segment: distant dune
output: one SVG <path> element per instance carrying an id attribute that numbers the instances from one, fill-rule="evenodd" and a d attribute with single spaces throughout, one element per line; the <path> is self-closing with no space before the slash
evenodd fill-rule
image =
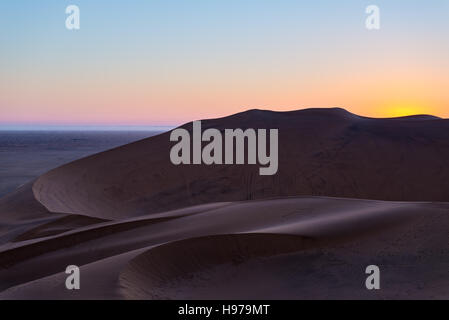
<path id="1" fill-rule="evenodd" d="M 46 173 L 0 201 L 0 299 L 216 299 L 419 299 L 449 299 L 449 248 L 447 239 L 449 220 L 449 120 L 428 116 L 417 116 L 389 119 L 374 119 L 357 116 L 342 109 L 308 109 L 290 112 L 252 110 L 224 118 L 202 121 L 203 128 L 279 128 L 279 172 L 273 176 L 259 176 L 257 165 L 197 166 L 173 166 L 169 158 L 170 147 L 169 132 L 70 163 Z M 382 272 L 382 290 L 369 292 L 365 287 L 365 267 L 371 264 L 378 265 Z M 65 267 L 73 264 L 81 267 L 82 287 L 78 292 L 65 290 Z"/>

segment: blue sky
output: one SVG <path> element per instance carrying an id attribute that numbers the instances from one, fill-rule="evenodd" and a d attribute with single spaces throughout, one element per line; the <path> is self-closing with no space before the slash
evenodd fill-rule
<path id="1" fill-rule="evenodd" d="M 447 86 L 449 82 L 449 1 L 442 0 L 334 1 L 267 0 L 195 1 L 100 1 L 17 0 L 0 2 L 0 69 L 0 123 L 17 124 L 133 124 L 172 125 L 199 118 L 221 116 L 251 108 L 288 110 L 305 107 L 340 106 L 364 115 L 383 116 L 418 112 L 449 116 Z M 79 5 L 81 12 L 81 30 L 71 32 L 65 28 L 65 7 L 71 4 Z M 381 30 L 368 32 L 365 27 L 365 7 L 372 4 L 381 8 Z"/>

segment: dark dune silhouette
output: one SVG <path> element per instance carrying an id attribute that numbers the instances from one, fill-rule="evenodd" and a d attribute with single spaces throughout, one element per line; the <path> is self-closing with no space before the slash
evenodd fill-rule
<path id="1" fill-rule="evenodd" d="M 292 112 L 279 112 L 252 110 L 224 118 L 203 121 L 203 131 L 207 128 L 279 128 L 279 172 L 274 176 L 260 176 L 257 171 L 258 166 L 173 166 L 168 157 L 172 144 L 167 133 L 80 160 L 54 170 L 42 176 L 34 183 L 33 190 L 36 197 L 49 211 L 85 215 L 111 219 L 134 216 L 212 202 L 235 201 L 291 196 L 306 195 L 404 201 L 449 201 L 449 120 L 419 116 L 391 119 L 373 119 L 356 116 L 342 109 L 308 109 Z M 184 128 L 191 130 L 191 123 Z"/>
<path id="2" fill-rule="evenodd" d="M 375 119 L 357 116 L 342 109 L 310 109 L 288 112 L 252 110 L 223 118 L 202 121 L 203 129 L 254 128 L 279 129 L 279 172 L 273 176 L 259 176 L 258 165 L 194 166 L 174 166 L 168 157 L 172 143 L 166 133 L 81 159 L 52 170 L 0 200 L 0 299 L 186 299 L 243 298 L 302 299 L 331 298 L 382 299 L 449 298 L 446 288 L 449 282 L 449 253 L 447 239 L 449 220 L 449 120 L 424 115 L 390 119 Z M 382 290 L 374 292 L 365 289 L 365 267 L 371 264 L 377 264 L 382 270 Z M 81 267 L 83 289 L 69 292 L 65 287 L 65 267 L 73 264 Z M 184 126 L 191 131 L 191 123 Z"/>

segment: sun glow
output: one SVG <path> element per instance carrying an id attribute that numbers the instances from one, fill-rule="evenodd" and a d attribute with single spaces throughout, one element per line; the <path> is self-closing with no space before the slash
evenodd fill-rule
<path id="1" fill-rule="evenodd" d="M 401 117 L 414 115 L 431 114 L 429 107 L 424 104 L 413 102 L 398 102 L 392 103 L 387 104 L 381 108 L 382 114 L 386 117 Z"/>

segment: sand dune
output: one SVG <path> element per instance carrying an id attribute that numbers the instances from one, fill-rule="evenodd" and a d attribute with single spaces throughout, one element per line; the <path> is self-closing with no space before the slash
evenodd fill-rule
<path id="1" fill-rule="evenodd" d="M 32 190 L 33 182 L 31 182 L 21 187 L 16 191 L 9 195 L 0 199 L 0 218 L 2 223 L 12 223 L 35 219 L 41 219 L 44 217 L 52 217 L 55 215 L 49 211 L 38 201 L 35 198 Z"/>
<path id="2" fill-rule="evenodd" d="M 218 277 L 222 274 L 233 275 L 235 271 L 241 281 L 240 295 L 234 297 L 259 298 L 266 293 L 266 297 L 291 298 L 323 298 L 328 296 L 353 298 L 408 297 L 411 293 L 416 297 L 443 297 L 445 292 L 435 291 L 435 286 L 444 286 L 448 274 L 449 252 L 446 248 L 449 204 L 415 203 L 402 203 L 375 201 L 304 197 L 245 202 L 222 205 L 175 218 L 146 225 L 136 222 L 151 219 L 144 217 L 123 222 L 112 222 L 83 228 L 36 242 L 37 248 L 30 249 L 29 244 L 8 249 L 0 253 L 0 298 L 37 298 L 36 292 L 43 290 L 48 298 L 63 299 L 80 298 L 100 298 L 107 288 L 113 287 L 114 298 L 232 298 L 232 292 L 240 282 Z M 97 270 L 96 284 L 87 285 L 95 288 L 96 296 L 89 290 L 72 293 L 65 289 L 61 272 L 70 263 Z M 374 262 L 386 270 L 391 286 L 385 296 L 359 295 L 364 289 L 364 267 Z M 150 250 L 136 260 L 129 259 L 116 266 L 103 262 L 139 249 Z M 243 281 L 253 266 L 258 266 L 260 273 L 255 273 L 247 282 Z M 266 281 L 267 286 L 261 292 L 255 284 Z M 332 295 L 324 287 L 326 283 L 334 288 Z M 278 274 L 274 279 L 265 279 L 270 272 Z M 111 229 L 104 234 L 104 228 L 109 225 Z M 283 276 L 284 268 L 290 272 Z M 271 286 L 273 295 L 267 293 Z M 288 280 L 294 272 L 297 276 Z M 111 280 L 111 271 L 116 275 Z M 223 268 L 230 271 L 223 274 Z M 49 281 L 54 284 L 48 288 Z"/>
<path id="3" fill-rule="evenodd" d="M 254 110 L 224 118 L 203 121 L 203 129 L 210 128 L 279 128 L 279 170 L 276 176 L 259 176 L 257 166 L 173 166 L 168 158 L 172 144 L 167 133 L 80 160 L 51 171 L 37 179 L 33 186 L 34 195 L 47 209 L 53 212 L 88 215 L 105 219 L 118 219 L 213 202 L 238 201 L 276 197 L 307 195 L 401 201 L 449 201 L 449 120 L 420 117 L 409 117 L 401 119 L 374 119 L 359 117 L 341 109 L 310 109 L 292 112 L 277 112 Z M 191 130 L 191 123 L 184 128 Z"/>
<path id="4" fill-rule="evenodd" d="M 431 258 L 434 275 L 429 270 L 429 265 L 420 257 L 407 254 L 392 254 L 390 247 L 385 252 L 371 251 L 369 247 L 362 245 L 335 248 L 315 239 L 274 234 L 235 234 L 190 239 L 165 245 L 152 249 L 130 261 L 119 276 L 122 296 L 129 299 L 298 299 L 410 299 L 449 298 L 445 289 L 449 283 L 446 269 L 449 265 L 447 260 L 436 261 Z M 364 285 L 365 277 L 362 267 L 376 261 L 382 261 L 380 268 L 384 271 L 383 290 L 378 292 L 369 292 Z"/>
<path id="5" fill-rule="evenodd" d="M 261 298 L 266 296 L 266 292 L 260 291 L 261 283 L 268 284 L 268 292 L 274 289 L 271 279 L 278 276 L 276 270 L 268 270 L 264 268 L 265 275 L 255 276 L 253 268 L 248 268 L 246 276 L 236 279 L 235 270 L 252 260 L 260 260 L 264 263 L 272 257 L 313 247 L 313 239 L 297 236 L 261 234 L 235 234 L 195 238 L 163 245 L 148 251 L 131 260 L 121 273 L 119 278 L 121 290 L 124 297 L 130 299 L 167 299 L 174 298 L 189 299 L 196 298 L 205 299 L 210 298 L 210 288 L 217 285 L 221 288 L 213 297 L 218 298 L 255 298 L 255 293 Z M 203 292 L 198 297 L 198 291 Z M 247 296 L 242 296 L 244 291 Z"/>
<path id="6" fill-rule="evenodd" d="M 204 121 L 203 128 L 279 128 L 279 173 L 274 176 L 259 176 L 257 166 L 173 166 L 169 159 L 170 141 L 167 133 L 88 157 L 52 170 L 0 200 L 0 299 L 196 299 L 200 298 L 299 299 L 331 298 L 380 299 L 449 298 L 446 288 L 449 284 L 449 251 L 447 239 L 449 227 L 449 121 L 429 116 L 417 116 L 395 119 L 373 119 L 360 117 L 340 109 L 310 109 L 291 112 L 276 112 L 253 110 L 224 118 Z M 365 267 L 371 264 L 377 264 L 382 270 L 382 290 L 373 292 L 365 289 Z M 70 291 L 65 288 L 65 267 L 75 264 L 81 267 L 82 290 Z"/>
<path id="7" fill-rule="evenodd" d="M 44 224 L 40 224 L 36 227 L 31 229 L 26 232 L 21 234 L 12 241 L 18 242 L 40 238 L 54 235 L 64 233 L 71 230 L 80 228 L 86 226 L 97 224 L 101 223 L 106 221 L 106 220 L 79 215 L 67 215 L 63 217 Z"/>

